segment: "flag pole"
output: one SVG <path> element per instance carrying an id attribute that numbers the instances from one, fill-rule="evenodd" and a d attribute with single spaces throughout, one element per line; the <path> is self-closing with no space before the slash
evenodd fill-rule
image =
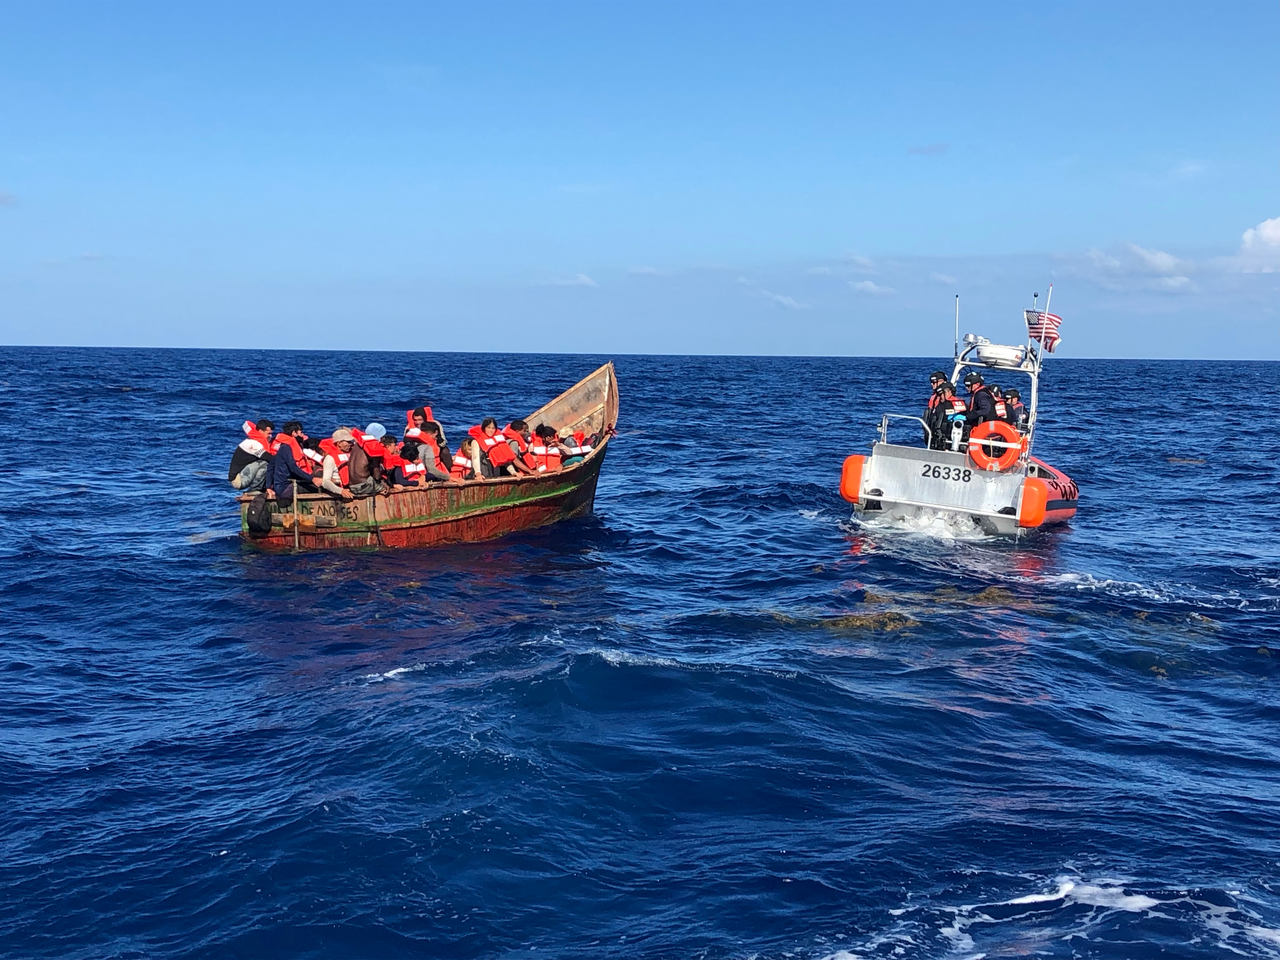
<path id="1" fill-rule="evenodd" d="M 1026 347 L 1027 354 L 1030 356 L 1032 353 L 1032 345 L 1031 326 L 1030 321 L 1026 321 L 1025 313 L 1024 309 L 1024 320 L 1027 326 Z M 1037 314 L 1038 292 L 1033 292 L 1033 298 L 1032 315 Z"/>
<path id="2" fill-rule="evenodd" d="M 1050 322 L 1048 318 L 1050 310 L 1053 286 L 1051 281 L 1048 286 L 1046 297 L 1046 306 L 1043 312 L 1045 316 L 1044 326 L 1044 330 L 1047 335 Z M 1045 345 L 1042 339 L 1041 344 L 1042 348 L 1041 353 L 1041 360 L 1043 360 L 1043 356 Z M 1052 352 L 1050 349 L 1048 352 Z"/>

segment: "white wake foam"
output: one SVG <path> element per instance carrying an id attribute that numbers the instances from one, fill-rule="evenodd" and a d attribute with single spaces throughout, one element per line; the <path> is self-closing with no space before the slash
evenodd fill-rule
<path id="1" fill-rule="evenodd" d="M 1173 923 L 1185 928 L 1183 939 L 1220 950 L 1227 955 L 1280 960 L 1280 929 L 1268 925 L 1251 912 L 1239 891 L 1215 891 L 1212 901 L 1191 889 L 1141 890 L 1119 879 L 1057 876 L 1038 890 L 1003 900 L 957 906 L 927 904 L 891 910 L 889 927 L 823 956 L 823 960 L 861 960 L 873 956 L 961 957 L 974 960 L 990 955 L 1036 955 L 1045 944 L 1074 942 L 1074 955 L 1090 955 L 1089 945 L 1095 938 L 1103 952 L 1120 937 L 1130 943 L 1167 943 Z M 1215 901 L 1223 896 L 1232 899 L 1230 905 Z"/>

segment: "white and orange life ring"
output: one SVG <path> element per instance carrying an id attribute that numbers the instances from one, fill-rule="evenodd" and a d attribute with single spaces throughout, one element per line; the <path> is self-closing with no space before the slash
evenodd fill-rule
<path id="1" fill-rule="evenodd" d="M 974 427 L 970 434 L 968 444 L 968 453 L 971 460 L 979 469 L 996 472 L 1007 470 L 1017 462 L 1025 446 L 1025 441 L 1013 426 L 1002 420 L 989 420 L 981 423 Z M 990 456 L 983 447 L 982 440 L 998 439 L 1012 445 L 1006 448 L 992 448 L 1002 450 L 998 456 Z"/>

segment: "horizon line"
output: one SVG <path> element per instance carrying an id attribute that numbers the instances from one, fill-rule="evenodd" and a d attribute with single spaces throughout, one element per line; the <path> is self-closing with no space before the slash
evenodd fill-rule
<path id="1" fill-rule="evenodd" d="M 659 352 L 637 353 L 601 351 L 538 351 L 516 350 L 509 351 L 444 349 L 432 350 L 410 350 L 386 348 L 366 348 L 355 350 L 347 348 L 239 347 L 73 344 L 0 344 L 0 349 L 62 350 L 215 351 L 234 353 L 260 353 L 264 351 L 286 353 L 375 353 L 398 354 L 450 354 L 507 356 L 620 357 L 683 357 L 765 359 L 935 359 L 940 355 L 808 353 L 804 354 L 701 353 Z M 1174 362 L 1185 361 L 1253 363 L 1277 363 L 1280 358 L 1259 358 L 1188 356 L 1169 357 L 1131 356 L 1084 356 L 1074 357 L 1050 355 L 1053 361 L 1097 361 L 1101 360 Z"/>

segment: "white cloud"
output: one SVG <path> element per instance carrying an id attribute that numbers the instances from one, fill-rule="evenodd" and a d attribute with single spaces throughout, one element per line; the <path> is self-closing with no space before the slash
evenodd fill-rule
<path id="1" fill-rule="evenodd" d="M 868 273 L 875 272 L 875 266 L 872 260 L 864 256 L 853 254 L 846 254 L 843 259 L 844 264 L 848 267 L 855 270 Z"/>
<path id="2" fill-rule="evenodd" d="M 586 287 L 593 288 L 598 287 L 598 283 L 584 273 L 578 273 L 572 277 L 564 278 L 556 278 L 545 282 L 543 285 L 563 287 Z"/>
<path id="3" fill-rule="evenodd" d="M 1202 163 L 1191 160 L 1186 160 L 1175 165 L 1168 173 L 1168 179 L 1174 181 L 1183 181 L 1193 179 L 1204 173 L 1206 168 Z"/>
<path id="4" fill-rule="evenodd" d="M 1128 248 L 1142 266 L 1152 273 L 1164 276 L 1172 274 L 1180 273 L 1185 269 L 1182 261 L 1167 252 L 1146 249 L 1131 243 Z"/>
<path id="5" fill-rule="evenodd" d="M 1273 273 L 1280 272 L 1280 217 L 1265 220 L 1243 232 L 1239 254 L 1235 264 L 1242 273 Z"/>
<path id="6" fill-rule="evenodd" d="M 634 266 L 628 269 L 627 274 L 634 276 L 661 276 L 663 272 L 651 266 L 640 265 L 642 266 Z"/>
<path id="7" fill-rule="evenodd" d="M 938 272 L 930 273 L 929 279 L 935 282 L 943 285 L 952 286 L 956 285 L 958 282 L 956 278 L 950 275 Z"/>
<path id="8" fill-rule="evenodd" d="M 878 284 L 869 280 L 855 282 L 851 280 L 849 284 L 851 288 L 858 292 L 875 296 L 884 296 L 893 294 L 895 292 L 892 288 Z"/>
<path id="9" fill-rule="evenodd" d="M 1095 249 L 1088 250 L 1078 271 L 1103 287 L 1112 290 L 1143 290 L 1161 292 L 1188 292 L 1196 289 L 1188 274 L 1195 271 L 1194 264 L 1164 251 L 1146 248 L 1130 243 L 1124 249 L 1111 253 Z"/>
<path id="10" fill-rule="evenodd" d="M 792 310 L 799 310 L 808 309 L 807 305 L 796 300 L 792 297 L 776 293 L 766 290 L 761 290 L 760 293 L 771 302 L 779 306 Z"/>
<path id="11" fill-rule="evenodd" d="M 1280 248 L 1280 216 L 1263 221 L 1254 227 L 1247 229 L 1242 236 L 1242 251 L 1262 249 L 1272 250 Z"/>

